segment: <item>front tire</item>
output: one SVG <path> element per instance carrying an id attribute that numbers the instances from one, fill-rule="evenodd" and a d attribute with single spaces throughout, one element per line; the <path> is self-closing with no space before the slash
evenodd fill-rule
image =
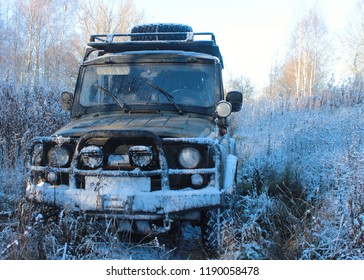
<path id="1" fill-rule="evenodd" d="M 201 226 L 201 236 L 204 247 L 209 257 L 218 258 L 225 253 L 229 246 L 233 241 L 233 225 L 234 225 L 231 208 L 216 208 L 204 212 L 203 223 Z"/>

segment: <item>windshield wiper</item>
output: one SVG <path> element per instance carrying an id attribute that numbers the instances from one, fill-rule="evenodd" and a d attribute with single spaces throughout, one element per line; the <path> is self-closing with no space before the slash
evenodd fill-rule
<path id="1" fill-rule="evenodd" d="M 127 112 L 131 111 L 130 110 L 130 107 L 124 102 L 118 99 L 115 95 L 105 88 L 95 83 L 94 86 L 98 88 L 106 93 L 114 99 L 116 103 L 120 106 L 121 109 L 126 111 Z"/>
<path id="2" fill-rule="evenodd" d="M 154 84 L 150 82 L 146 82 L 148 85 L 155 89 L 159 92 L 163 94 L 168 100 L 169 102 L 173 104 L 177 111 L 178 111 L 182 116 L 183 112 L 175 101 L 173 100 L 174 98 L 173 96 L 161 88 Z"/>

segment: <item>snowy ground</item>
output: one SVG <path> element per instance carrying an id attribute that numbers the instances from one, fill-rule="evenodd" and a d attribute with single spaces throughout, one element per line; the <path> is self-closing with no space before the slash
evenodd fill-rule
<path id="1" fill-rule="evenodd" d="M 243 110 L 233 117 L 233 123 L 240 163 L 239 176 L 239 189 L 243 195 L 237 199 L 232 232 L 234 237 L 231 245 L 220 258 L 224 259 L 364 259 L 364 251 L 362 245 L 364 238 L 364 108 L 362 104 L 347 106 L 327 106 L 305 110 L 285 110 L 273 109 L 265 103 L 248 103 L 243 106 Z M 33 232 L 41 231 L 47 243 L 44 249 L 48 258 L 59 259 L 86 258 L 97 259 L 202 259 L 207 257 L 199 243 L 199 228 L 187 227 L 183 233 L 183 238 L 173 245 L 168 239 L 151 239 L 146 242 L 130 244 L 117 242 L 112 236 L 102 240 L 105 236 L 90 232 L 85 238 L 77 239 L 79 243 L 77 249 L 72 242 L 74 235 L 69 231 L 71 242 L 60 242 L 56 233 L 63 233 L 67 228 L 59 225 L 51 230 L 42 228 L 40 222 L 24 228 L 19 232 L 14 231 L 14 220 L 5 221 L 10 204 L 15 207 L 21 191 L 10 186 L 15 183 L 20 189 L 23 170 L 2 170 L 0 194 L 1 206 L 0 259 L 20 257 L 24 253 L 25 247 L 39 246 L 30 242 Z M 71 220 L 67 221 L 81 228 L 84 224 Z M 81 251 L 89 254 L 76 255 Z M 28 255 L 36 258 L 41 256 Z"/>
<path id="2" fill-rule="evenodd" d="M 362 246 L 364 230 L 364 141 L 364 105 L 360 103 L 349 106 L 327 106 L 305 110 L 283 111 L 271 109 L 266 105 L 247 104 L 235 121 L 238 125 L 235 131 L 238 138 L 240 157 L 242 162 L 241 177 L 245 187 L 258 171 L 263 184 L 263 188 L 271 183 L 269 176 L 272 172 L 276 174 L 290 173 L 290 180 L 299 180 L 302 198 L 306 206 L 305 211 L 300 217 L 296 216 L 298 229 L 291 229 L 292 236 L 286 241 L 297 244 L 286 244 L 287 247 L 295 248 L 295 258 L 339 259 L 363 258 L 363 250 Z M 286 192 L 284 195 L 289 199 L 291 195 Z M 270 197 L 269 202 L 275 201 L 275 197 Z"/>
<path id="3" fill-rule="evenodd" d="M 249 172 L 249 168 L 262 169 L 268 166 L 272 167 L 278 172 L 283 172 L 286 167 L 290 167 L 291 171 L 301 177 L 303 186 L 312 194 L 321 186 L 330 186 L 339 184 L 345 174 L 347 178 L 353 175 L 362 177 L 363 170 L 349 168 L 356 164 L 362 164 L 364 132 L 363 128 L 364 122 L 364 107 L 360 105 L 352 107 L 332 109 L 328 108 L 312 109 L 308 111 L 287 111 L 282 114 L 275 112 L 264 111 L 259 115 L 255 108 L 246 108 L 235 121 L 239 121 L 239 125 L 234 132 L 238 138 L 240 157 L 243 162 L 243 171 Z"/>

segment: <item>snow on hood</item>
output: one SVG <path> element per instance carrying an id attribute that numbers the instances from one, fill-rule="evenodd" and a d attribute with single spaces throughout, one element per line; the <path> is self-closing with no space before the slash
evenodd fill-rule
<path id="1" fill-rule="evenodd" d="M 167 137 L 208 137 L 213 138 L 215 135 L 215 124 L 211 118 L 203 117 L 191 114 L 185 114 L 181 115 L 170 113 L 144 114 L 110 114 L 90 115 L 77 119 L 72 120 L 69 124 L 54 133 L 54 135 L 61 135 L 65 137 L 78 137 L 91 130 L 133 130 L 137 129 L 144 130 L 148 130 L 155 133 L 160 136 Z"/>

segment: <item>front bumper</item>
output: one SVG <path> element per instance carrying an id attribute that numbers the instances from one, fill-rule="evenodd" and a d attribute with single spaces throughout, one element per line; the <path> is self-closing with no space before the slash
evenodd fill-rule
<path id="1" fill-rule="evenodd" d="M 168 215 L 172 213 L 193 211 L 223 205 L 225 195 L 232 192 L 233 178 L 236 168 L 237 158 L 232 155 L 221 157 L 225 152 L 218 142 L 210 139 L 178 138 L 161 139 L 153 133 L 144 131 L 95 131 L 86 134 L 79 139 L 47 137 L 34 139 L 28 149 L 31 156 L 36 145 L 55 142 L 59 145 L 72 143 L 77 146 L 70 166 L 66 168 L 34 165 L 31 159 L 28 164 L 28 179 L 26 191 L 26 196 L 28 200 L 51 206 L 66 207 L 91 213 L 115 213 L 122 216 L 129 217 L 144 215 Z M 132 170 L 84 170 L 78 168 L 79 153 L 86 141 L 93 137 L 123 137 L 146 138 L 151 139 L 158 149 L 160 169 L 144 171 L 136 169 Z M 191 144 L 198 143 L 208 146 L 214 153 L 214 166 L 207 168 L 185 169 L 177 169 L 168 167 L 163 145 L 174 143 Z M 191 176 L 209 174 L 210 180 L 207 184 L 195 189 L 190 186 L 176 190 L 171 190 L 169 179 L 171 175 L 179 175 L 181 174 Z M 48 173 L 67 174 L 67 182 L 54 185 L 48 182 L 36 180 L 34 176 L 39 173 L 44 174 Z M 150 180 L 154 176 L 161 176 L 161 190 L 151 190 Z M 77 186 L 77 179 L 81 176 L 86 183 L 84 187 Z M 221 161 L 223 157 L 227 163 Z"/>
<path id="2" fill-rule="evenodd" d="M 37 186 L 29 184 L 26 193 L 28 199 L 32 201 L 58 207 L 71 207 L 75 210 L 94 212 L 95 211 L 103 212 L 122 213 L 129 216 L 133 214 L 137 216 L 144 214 L 164 214 L 191 210 L 221 205 L 224 192 L 216 190 L 216 188 L 210 186 L 197 190 L 190 189 L 148 192 L 140 191 L 111 191 L 107 193 L 101 193 L 100 190 L 70 188 L 66 185 L 53 186 L 46 183 Z"/>

